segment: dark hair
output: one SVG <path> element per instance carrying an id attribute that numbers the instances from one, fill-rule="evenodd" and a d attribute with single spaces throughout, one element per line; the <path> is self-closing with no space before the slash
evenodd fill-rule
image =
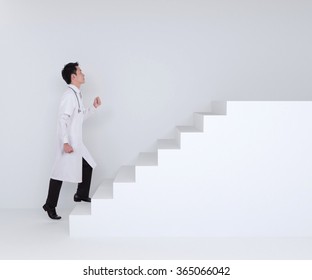
<path id="1" fill-rule="evenodd" d="M 66 64 L 63 69 L 62 72 L 62 76 L 66 83 L 69 84 L 71 83 L 71 76 L 72 74 L 76 74 L 77 68 L 75 68 L 79 66 L 78 62 L 74 63 L 71 62 L 71 63 Z"/>

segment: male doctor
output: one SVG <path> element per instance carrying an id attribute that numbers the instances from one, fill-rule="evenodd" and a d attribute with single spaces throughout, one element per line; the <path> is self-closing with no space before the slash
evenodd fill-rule
<path id="1" fill-rule="evenodd" d="M 74 196 L 74 201 L 78 202 L 82 201 L 91 202 L 89 195 L 92 173 L 92 171 L 96 164 L 94 160 L 83 143 L 82 136 L 82 127 L 83 121 L 89 117 L 102 103 L 99 97 L 95 98 L 92 106 L 87 109 L 84 108 L 82 101 L 82 95 L 80 89 L 81 85 L 85 83 L 85 77 L 80 68 L 78 62 L 65 65 L 62 71 L 62 77 L 68 85 L 68 88 L 63 95 L 60 104 L 58 117 L 57 132 L 58 139 L 57 144 L 56 160 L 53 169 L 50 181 L 48 194 L 46 202 L 43 206 L 43 208 L 51 219 L 62 219 L 57 214 L 55 209 L 58 201 L 59 195 L 63 181 L 75 183 L 78 183 L 77 193 Z"/>

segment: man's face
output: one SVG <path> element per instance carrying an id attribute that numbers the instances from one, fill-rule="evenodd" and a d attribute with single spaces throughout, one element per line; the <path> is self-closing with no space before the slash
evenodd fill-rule
<path id="1" fill-rule="evenodd" d="M 85 76 L 82 72 L 80 67 L 78 66 L 75 68 L 77 69 L 76 74 L 73 74 L 72 79 L 73 80 L 74 78 L 75 82 L 76 82 L 80 84 L 83 84 L 85 81 Z"/>

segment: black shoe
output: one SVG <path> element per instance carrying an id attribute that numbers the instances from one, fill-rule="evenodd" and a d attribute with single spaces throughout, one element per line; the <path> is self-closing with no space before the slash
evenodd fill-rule
<path id="1" fill-rule="evenodd" d="M 43 209 L 47 212 L 49 217 L 52 219 L 58 220 L 62 218 L 61 217 L 57 215 L 55 208 L 51 209 L 48 205 L 44 204 L 46 205 L 43 205 Z"/>
<path id="2" fill-rule="evenodd" d="M 90 197 L 84 198 L 83 198 L 78 195 L 77 196 L 77 192 L 74 196 L 74 201 L 77 202 L 85 201 L 86 202 L 91 202 L 91 198 Z"/>

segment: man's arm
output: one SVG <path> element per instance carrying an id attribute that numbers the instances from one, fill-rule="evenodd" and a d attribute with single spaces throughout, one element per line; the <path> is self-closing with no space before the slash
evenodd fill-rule
<path id="1" fill-rule="evenodd" d="M 101 104 L 101 100 L 100 97 L 97 97 L 94 99 L 93 106 L 91 106 L 83 112 L 84 114 L 84 120 L 88 119 L 95 111 Z"/>
<path id="2" fill-rule="evenodd" d="M 74 151 L 72 147 L 69 143 L 69 141 L 68 128 L 71 116 L 72 115 L 75 108 L 75 103 L 72 97 L 72 96 L 65 95 L 62 100 L 61 103 L 59 111 L 59 121 L 61 132 L 61 140 L 63 143 L 63 148 L 65 153 L 71 153 Z"/>

